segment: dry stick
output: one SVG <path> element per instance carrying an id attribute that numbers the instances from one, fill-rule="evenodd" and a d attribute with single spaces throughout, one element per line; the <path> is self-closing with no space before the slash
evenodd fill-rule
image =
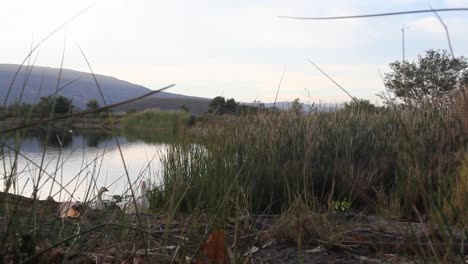
<path id="1" fill-rule="evenodd" d="M 383 85 L 386 93 L 386 95 L 388 99 L 388 100 L 392 100 L 390 93 L 388 89 L 385 85 L 385 79 L 380 69 L 378 69 L 378 72 Z"/>
<path id="2" fill-rule="evenodd" d="M 152 91 L 141 96 L 130 99 L 113 104 L 102 107 L 97 109 L 84 111 L 83 112 L 73 113 L 57 116 L 50 118 L 41 119 L 37 121 L 24 124 L 11 128 L 5 129 L 0 131 L 0 134 L 6 133 L 14 131 L 39 125 L 46 122 L 56 121 L 85 115 L 100 112 L 114 108 L 123 105 L 137 101 L 141 99 L 173 87 L 176 84 L 172 84 L 157 90 Z"/>
<path id="3" fill-rule="evenodd" d="M 91 72 L 91 74 L 96 85 L 100 94 L 101 98 L 103 101 L 104 105 L 107 105 L 107 103 L 105 99 L 104 95 L 96 77 L 93 71 L 89 61 L 87 58 L 87 57 L 81 47 L 76 41 L 75 43 L 78 47 L 87 64 L 89 69 Z"/>
<path id="4" fill-rule="evenodd" d="M 309 62 L 314 66 L 323 74 L 337 86 L 344 92 L 355 102 L 357 102 L 357 99 L 354 97 L 345 89 L 338 83 L 333 79 L 325 72 L 322 69 L 309 59 Z"/>
<path id="5" fill-rule="evenodd" d="M 453 60 L 455 57 L 453 49 L 449 32 L 448 28 L 441 17 L 439 15 L 436 10 L 431 7 L 430 5 L 431 9 L 435 15 L 436 16 L 443 27 L 445 31 L 447 40 L 448 42 L 448 44 L 452 57 Z"/>
<path id="6" fill-rule="evenodd" d="M 322 17 L 301 17 L 281 16 L 278 17 L 282 18 L 292 19 L 305 20 L 338 20 L 345 19 L 364 18 L 375 17 L 390 16 L 401 15 L 421 13 L 440 12 L 445 12 L 464 11 L 468 11 L 468 7 L 463 7 L 461 8 L 453 8 L 431 9 L 422 10 L 402 11 L 396 12 L 380 13 L 372 14 L 356 15 L 344 16 Z"/>
<path id="7" fill-rule="evenodd" d="M 79 12 L 67 20 L 60 26 L 54 30 L 35 45 L 24 59 L 18 68 L 14 75 L 9 87 L 3 103 L 3 107 L 5 107 L 9 96 L 11 92 L 14 83 L 20 71 L 24 64 L 29 58 L 42 44 L 72 21 L 81 15 L 91 7 L 91 6 L 86 7 L 88 8 L 83 9 Z"/>
<path id="8" fill-rule="evenodd" d="M 276 104 L 278 96 L 283 80 L 286 70 L 286 66 L 284 69 L 279 83 L 278 86 L 276 94 L 275 99 L 273 106 L 274 108 L 276 105 Z"/>
<path id="9" fill-rule="evenodd" d="M 34 65 L 38 57 L 37 55 L 36 58 L 34 60 L 33 65 L 29 64 L 31 63 L 31 57 L 28 58 L 27 64 L 24 76 L 23 84 L 21 90 L 20 95 L 18 99 L 18 102 L 21 102 L 24 94 L 24 91 L 25 89 L 31 73 L 34 67 Z M 21 108 L 19 105 L 18 113 L 18 117 L 22 116 L 21 115 Z M 32 41 L 31 43 L 31 50 L 32 48 Z"/>
<path id="10" fill-rule="evenodd" d="M 107 103 L 105 99 L 104 95 L 97 79 L 93 71 L 90 63 L 86 55 L 78 43 L 75 42 L 78 47 L 88 66 L 90 70 L 94 80 L 97 88 L 100 94 L 102 99 L 105 106 L 107 106 Z M 121 158 L 127 178 L 128 183 L 131 185 L 131 181 L 127 165 L 125 161 L 121 147 L 121 146 L 117 137 L 115 137 L 115 141 L 117 145 Z M 140 217 L 140 213 L 138 209 L 137 202 L 135 198 L 135 194 L 132 188 L 130 188 L 137 217 L 137 219 L 139 226 L 142 226 L 142 222 Z M 146 259 L 148 262 L 148 249 L 149 248 L 145 247 L 145 255 L 147 259 Z M 142 235 L 145 240 L 146 240 L 145 234 L 143 232 Z M 109 113 L 109 117 L 111 118 L 113 114 Z"/>
<path id="11" fill-rule="evenodd" d="M 103 101 L 104 105 L 107 105 L 104 95 L 97 79 L 93 71 L 90 63 L 86 55 L 78 43 L 76 43 L 90 70 L 93 77 L 95 83 L 100 94 L 101 98 Z M 131 181 L 129 175 L 128 169 L 124 158 L 122 150 L 117 137 L 115 137 L 115 139 L 121 158 L 127 178 L 129 184 L 131 185 Z M 141 221 L 137 205 L 137 201 L 136 201 L 134 192 L 132 188 L 130 188 L 131 193 L 137 216 L 138 223 L 141 225 Z"/>
<path id="12" fill-rule="evenodd" d="M 402 59 L 403 67 L 406 67 L 406 63 L 405 65 L 406 59 L 405 41 L 405 32 L 404 28 L 405 26 L 403 24 L 401 31 L 402 29 Z M 403 77 L 403 83 L 405 90 L 405 96 L 406 104 L 410 106 L 411 109 L 411 101 L 408 95 L 408 88 L 406 84 L 406 78 Z"/>
<path id="13" fill-rule="evenodd" d="M 43 173 L 51 179 L 62 188 L 70 195 L 73 195 L 65 189 L 53 176 L 46 171 L 40 165 L 36 163 L 25 155 L 20 152 L 18 152 L 18 155 L 25 159 L 28 163 L 30 163 L 39 169 Z M 6 144 L 3 144 L 4 147 L 8 148 L 13 151 L 15 151 L 16 150 L 12 147 Z"/>
<path id="14" fill-rule="evenodd" d="M 79 81 L 82 77 L 81 75 L 80 77 L 73 79 L 62 86 L 54 92 L 50 94 L 47 96 L 44 97 L 47 99 L 48 99 L 54 96 L 59 92 L 70 85 L 77 81 Z"/>
<path id="15" fill-rule="evenodd" d="M 55 92 L 57 93 L 60 84 L 64 62 L 66 49 L 66 43 L 65 39 L 64 39 L 60 69 L 59 70 L 57 82 Z M 45 156 L 46 150 L 48 143 L 49 135 L 51 132 L 51 127 L 49 123 L 46 135 L 46 143 L 44 147 L 44 150 L 41 162 L 41 167 Z M 54 99 L 51 110 L 50 117 L 54 116 L 55 109 L 57 101 L 57 96 L 55 96 Z M 41 174 L 39 173 L 37 184 L 33 191 L 34 198 L 36 198 L 36 190 L 39 186 L 39 183 L 41 178 Z M 61 151 L 63 150 L 61 143 L 59 139 L 60 148 L 61 150 L 57 159 L 57 166 L 58 166 L 61 155 Z M 54 180 L 57 175 L 57 171 L 53 174 L 54 178 Z M 53 182 L 52 181 L 51 189 L 52 191 L 53 186 Z M 59 182 L 62 182 L 62 178 L 61 181 Z M 71 113 L 71 108 L 70 111 Z"/>

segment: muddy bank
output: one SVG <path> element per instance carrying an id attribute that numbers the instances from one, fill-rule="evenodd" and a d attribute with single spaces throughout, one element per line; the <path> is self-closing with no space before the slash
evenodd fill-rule
<path id="1" fill-rule="evenodd" d="M 56 121 L 52 124 L 53 128 L 58 129 L 102 129 L 116 131 L 120 131 L 121 127 L 121 123 L 122 117 L 117 115 L 111 118 L 107 117 L 84 117 L 72 118 Z M 9 119 L 0 120 L 0 130 L 7 129 L 23 125 L 29 123 L 38 123 L 40 124 L 32 128 L 47 128 L 48 124 L 45 122 L 39 122 L 42 120 L 38 118 L 32 118 L 28 120 L 22 120 L 14 118 L 7 118 Z"/>

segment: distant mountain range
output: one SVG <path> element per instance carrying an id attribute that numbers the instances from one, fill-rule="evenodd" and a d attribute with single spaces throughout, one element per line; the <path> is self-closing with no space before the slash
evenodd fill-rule
<path id="1" fill-rule="evenodd" d="M 0 105 L 3 103 L 8 93 L 9 87 L 13 85 L 7 100 L 7 104 L 18 102 L 20 98 L 22 103 L 34 103 L 38 101 L 40 97 L 48 96 L 56 92 L 60 69 L 37 66 L 27 68 L 24 65 L 19 72 L 13 84 L 11 83 L 19 65 L 11 64 L 0 64 Z M 97 99 L 102 106 L 102 99 L 93 77 L 90 73 L 82 72 L 66 69 L 62 69 L 58 86 L 59 91 L 58 94 L 73 99 L 73 104 L 81 108 L 85 108 L 87 102 L 92 99 Z M 167 92 L 160 92 L 139 102 L 121 107 L 121 110 L 132 108 L 139 110 L 146 108 L 158 108 L 159 104 L 161 109 L 179 109 L 182 104 L 193 107 L 198 104 L 206 105 L 206 107 L 196 107 L 198 111 L 207 111 L 209 103 L 211 99 L 188 96 Z M 113 77 L 96 74 L 94 74 L 100 86 L 105 99 L 108 104 L 119 102 L 142 95 L 151 91 L 150 89 L 143 86 L 130 83 Z"/>
<path id="2" fill-rule="evenodd" d="M 12 85 L 13 78 L 20 65 L 10 64 L 0 64 L 0 105 L 2 105 L 8 93 L 7 105 L 16 102 L 21 101 L 21 103 L 36 103 L 40 98 L 54 94 L 58 86 L 58 94 L 73 99 L 73 104 L 81 108 L 85 108 L 88 101 L 92 99 L 98 100 L 101 105 L 103 104 L 100 93 L 96 86 L 93 76 L 89 73 L 66 69 L 62 69 L 58 85 L 60 70 L 55 68 L 36 66 L 30 68 L 23 66 L 20 70 L 15 80 Z M 164 110 L 179 110 L 183 104 L 194 114 L 199 114 L 207 112 L 211 99 L 184 95 L 167 92 L 161 92 L 133 103 L 121 106 L 116 109 L 119 111 L 125 111 L 131 109 L 141 110 L 154 108 L 158 108 Z M 151 91 L 149 88 L 118 79 L 113 77 L 96 74 L 94 74 L 100 86 L 105 99 L 108 104 L 119 102 L 142 95 Z M 277 102 L 276 106 L 281 109 L 288 109 L 291 102 Z M 337 106 L 331 105 L 321 105 L 318 110 L 331 110 Z M 309 111 L 309 105 L 303 104 L 304 111 Z M 272 107 L 273 103 L 266 103 L 265 107 Z M 11 85 L 12 89 L 8 89 Z"/>

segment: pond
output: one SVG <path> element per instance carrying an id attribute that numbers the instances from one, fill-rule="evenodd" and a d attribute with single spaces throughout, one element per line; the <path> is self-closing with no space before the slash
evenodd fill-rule
<path id="1" fill-rule="evenodd" d="M 92 199 L 100 187 L 105 187 L 110 191 L 105 194 L 109 197 L 116 194 L 121 195 L 127 193 L 131 184 L 134 188 L 144 179 L 154 186 L 159 184 L 162 173 L 162 167 L 161 158 L 167 151 L 169 144 L 159 143 L 148 143 L 138 140 L 131 140 L 122 135 L 111 135 L 97 131 L 77 132 L 79 131 L 69 131 L 52 132 L 47 137 L 46 133 L 30 132 L 25 136 L 18 140 L 12 138 L 0 139 L 3 146 L 3 156 L 0 156 L 1 165 L 0 178 L 0 191 L 5 191 L 7 183 L 7 177 L 11 175 L 12 167 L 15 172 L 8 192 L 30 197 L 34 190 L 34 186 L 38 186 L 38 195 L 40 199 L 45 199 L 50 196 L 57 201 L 77 200 L 82 201 Z M 15 140 L 18 144 L 19 151 L 15 151 Z"/>

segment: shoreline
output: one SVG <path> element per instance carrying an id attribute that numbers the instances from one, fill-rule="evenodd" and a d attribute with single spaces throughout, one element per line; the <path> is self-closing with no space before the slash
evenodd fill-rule
<path id="1" fill-rule="evenodd" d="M 71 118 L 57 121 L 53 123 L 53 128 L 58 129 L 64 129 L 68 128 L 75 129 L 104 129 L 109 130 L 120 131 L 122 127 L 121 123 L 123 116 L 121 115 L 113 115 L 111 118 L 107 117 L 85 117 Z M 8 118 L 0 121 L 0 129 L 4 129 L 20 125 L 20 124 L 24 123 L 24 120 L 19 120 L 15 118 Z M 40 118 L 31 118 L 28 122 L 35 122 L 40 121 Z M 47 126 L 44 122 L 43 125 L 37 126 L 30 129 L 36 129 L 40 127 Z"/>

